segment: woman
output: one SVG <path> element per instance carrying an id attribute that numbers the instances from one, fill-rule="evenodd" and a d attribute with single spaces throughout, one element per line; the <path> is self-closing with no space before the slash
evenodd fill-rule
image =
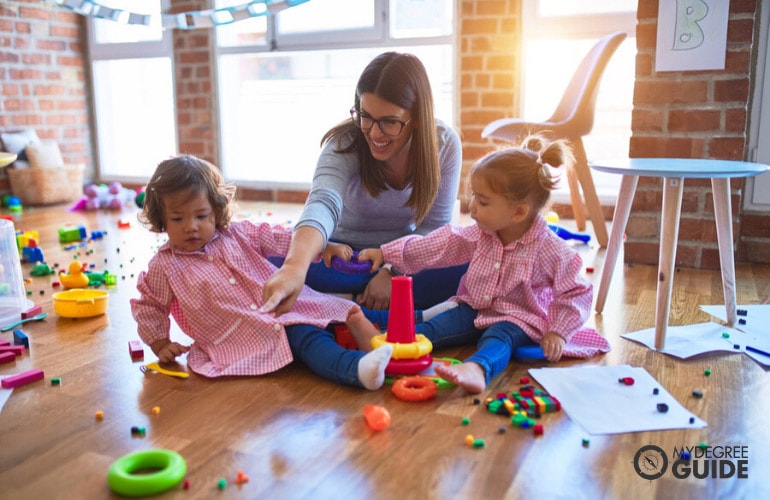
<path id="1" fill-rule="evenodd" d="M 346 274 L 329 267 L 330 262 L 312 263 L 330 241 L 343 243 L 341 256 L 349 260 L 353 250 L 375 247 L 409 234 L 425 234 L 450 222 L 455 204 L 461 172 L 461 144 L 457 133 L 435 117 L 431 89 L 425 68 L 418 58 L 409 54 L 386 52 L 372 60 L 359 78 L 350 119 L 340 123 L 325 134 L 321 142 L 323 149 L 319 158 L 309 196 L 294 232 L 290 249 L 279 270 L 267 281 L 263 290 L 264 310 L 281 314 L 290 311 L 304 283 L 321 292 L 358 294 L 358 303 L 370 309 L 387 309 L 390 298 L 390 281 L 395 269 L 381 269 L 378 273 Z M 413 277 L 415 307 L 424 308 L 453 296 L 466 265 L 423 272 Z"/>

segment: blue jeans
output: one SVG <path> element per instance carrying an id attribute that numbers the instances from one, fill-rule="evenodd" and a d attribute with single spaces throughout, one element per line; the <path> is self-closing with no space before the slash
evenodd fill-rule
<path id="1" fill-rule="evenodd" d="M 305 324 L 296 324 L 285 327 L 290 348 L 294 358 L 300 360 L 317 375 L 340 384 L 363 387 L 358 378 L 358 364 L 365 354 L 363 351 L 346 349 L 337 343 L 333 333 L 329 330 Z"/>
<path id="2" fill-rule="evenodd" d="M 426 270 L 412 275 L 414 304 L 416 309 L 424 309 L 443 301 L 456 294 L 457 289 L 461 278 L 468 269 L 468 263 L 463 265 L 437 269 Z M 327 266 L 322 262 L 311 264 L 308 270 L 306 281 L 307 285 L 317 291 L 327 293 L 345 293 L 358 294 L 363 292 L 366 286 L 376 273 L 346 273 Z M 270 257 L 269 261 L 279 268 L 283 263 L 283 258 Z"/>
<path id="3" fill-rule="evenodd" d="M 474 324 L 478 311 L 465 304 L 460 304 L 455 308 L 451 309 L 426 322 L 420 323 L 415 326 L 416 332 L 425 335 L 433 345 L 434 349 L 439 349 L 466 345 L 472 342 L 477 342 L 477 351 L 464 361 L 477 363 L 484 370 L 487 383 L 506 368 L 516 348 L 524 346 L 536 345 L 520 327 L 512 322 L 502 321 L 494 324 L 482 331 L 476 328 Z"/>

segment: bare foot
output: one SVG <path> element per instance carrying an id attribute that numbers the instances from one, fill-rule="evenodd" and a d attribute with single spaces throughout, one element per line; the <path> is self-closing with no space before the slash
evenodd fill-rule
<path id="1" fill-rule="evenodd" d="M 482 392 L 485 388 L 485 373 L 481 366 L 473 362 L 450 365 L 449 366 L 437 364 L 434 368 L 436 373 L 445 380 L 463 388 L 468 392 L 472 394 L 477 394 Z"/>
<path id="2" fill-rule="evenodd" d="M 367 319 L 359 307 L 356 305 L 349 310 L 346 321 L 347 327 L 357 346 L 361 351 L 368 352 L 372 351 L 371 339 L 375 336 L 382 334 L 373 323 Z"/>

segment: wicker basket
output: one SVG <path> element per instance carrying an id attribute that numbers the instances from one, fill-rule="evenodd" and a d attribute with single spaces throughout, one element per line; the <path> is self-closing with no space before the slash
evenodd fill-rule
<path id="1" fill-rule="evenodd" d="M 19 197 L 23 205 L 46 205 L 62 203 L 72 201 L 82 196 L 83 190 L 83 175 L 84 167 L 80 165 L 66 165 L 60 168 L 45 168 L 7 169 L 7 173 L 13 194 Z"/>

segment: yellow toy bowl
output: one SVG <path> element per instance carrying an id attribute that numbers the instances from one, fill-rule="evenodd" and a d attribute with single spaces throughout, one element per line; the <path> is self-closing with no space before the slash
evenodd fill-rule
<path id="1" fill-rule="evenodd" d="M 68 318 L 78 318 L 98 316 L 106 313 L 108 302 L 108 292 L 100 290 L 75 289 L 71 289 L 53 294 L 53 305 L 54 311 L 58 316 Z"/>
<path id="2" fill-rule="evenodd" d="M 17 160 L 17 154 L 10 153 L 6 152 L 0 152 L 0 168 L 5 167 Z"/>

